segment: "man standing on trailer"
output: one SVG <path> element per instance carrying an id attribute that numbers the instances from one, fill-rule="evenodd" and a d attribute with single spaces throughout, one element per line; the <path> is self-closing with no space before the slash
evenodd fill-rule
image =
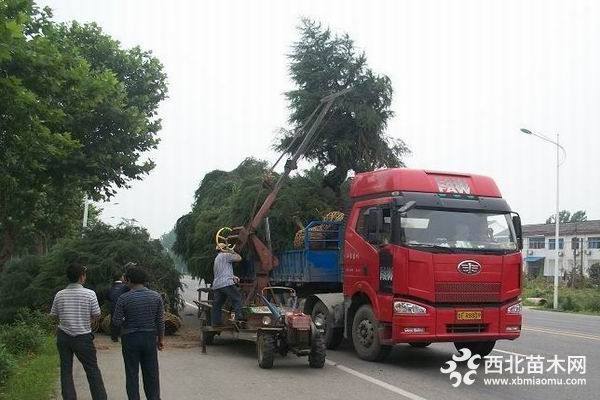
<path id="1" fill-rule="evenodd" d="M 213 326 L 217 326 L 222 325 L 222 308 L 227 298 L 229 298 L 235 311 L 235 318 L 239 321 L 243 320 L 241 300 L 241 294 L 235 285 L 239 282 L 239 278 L 233 274 L 233 263 L 242 261 L 242 257 L 233 250 L 229 249 L 225 244 L 219 243 L 216 248 L 219 252 L 215 259 L 213 268 L 214 278 L 212 286 L 214 297 L 211 322 Z"/>

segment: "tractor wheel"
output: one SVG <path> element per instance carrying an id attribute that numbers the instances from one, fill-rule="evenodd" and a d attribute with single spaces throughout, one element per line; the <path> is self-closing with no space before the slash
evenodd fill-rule
<path id="1" fill-rule="evenodd" d="M 311 315 L 313 322 L 316 318 L 320 318 L 324 323 L 322 329 L 324 329 L 325 340 L 327 349 L 336 349 L 341 343 L 343 339 L 343 328 L 333 328 L 333 319 L 330 314 L 328 308 L 319 300 L 314 306 Z"/>
<path id="2" fill-rule="evenodd" d="M 432 342 L 410 342 L 409 345 L 416 348 L 425 348 L 432 344 Z"/>
<path id="3" fill-rule="evenodd" d="M 264 369 L 268 369 L 272 368 L 274 359 L 275 347 L 275 338 L 272 334 L 259 333 L 257 339 L 257 353 L 258 363 L 260 367 Z"/>
<path id="4" fill-rule="evenodd" d="M 352 339 L 355 350 L 360 358 L 369 361 L 383 361 L 389 354 L 391 350 L 391 346 L 381 344 L 381 340 L 379 334 L 379 324 L 370 305 L 366 304 L 358 309 L 354 317 L 352 328 Z"/>
<path id="5" fill-rule="evenodd" d="M 495 345 L 495 341 L 483 341 L 481 342 L 455 342 L 454 344 L 456 349 L 459 350 L 463 348 L 466 348 L 470 350 L 472 354 L 479 354 L 482 358 L 488 355 L 493 349 Z"/>
<path id="6" fill-rule="evenodd" d="M 323 368 L 325 363 L 326 355 L 326 347 L 325 336 L 321 334 L 317 333 L 311 342 L 311 350 L 308 358 L 310 368 Z"/>
<path id="7" fill-rule="evenodd" d="M 201 337 L 201 341 L 204 340 L 205 345 L 211 345 L 214 343 L 214 339 L 216 335 L 216 332 L 208 332 L 201 330 L 201 334 L 200 332 Z"/>

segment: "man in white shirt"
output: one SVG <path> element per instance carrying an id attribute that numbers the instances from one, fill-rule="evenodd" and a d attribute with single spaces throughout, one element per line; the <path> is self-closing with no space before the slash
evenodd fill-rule
<path id="1" fill-rule="evenodd" d="M 214 297 L 211 320 L 213 326 L 218 326 L 222 325 L 222 308 L 228 298 L 230 299 L 236 315 L 236 320 L 243 321 L 241 298 L 241 294 L 235 285 L 239 282 L 239 278 L 233 274 L 233 263 L 242 261 L 242 257 L 222 244 L 217 245 L 218 254 L 215 259 L 213 268 L 214 278 L 212 286 Z"/>
<path id="2" fill-rule="evenodd" d="M 60 369 L 62 396 L 64 400 L 77 400 L 73 377 L 73 354 L 78 358 L 85 370 L 93 400 L 106 400 L 107 396 L 100 370 L 97 363 L 96 350 L 93 341 L 94 337 L 91 328 L 91 320 L 99 318 L 101 313 L 95 292 L 83 287 L 86 279 L 86 267 L 77 263 L 71 263 L 67 269 L 68 286 L 57 293 L 54 299 L 50 315 L 56 316 L 59 321 L 57 332 L 57 345 L 60 358 Z"/>

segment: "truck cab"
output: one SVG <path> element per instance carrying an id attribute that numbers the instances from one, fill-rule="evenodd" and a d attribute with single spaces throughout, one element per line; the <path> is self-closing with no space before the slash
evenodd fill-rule
<path id="1" fill-rule="evenodd" d="M 344 335 L 352 340 L 359 357 L 369 360 L 383 359 L 395 343 L 407 343 L 422 348 L 433 342 L 454 342 L 457 348 L 467 347 L 473 352 L 485 355 L 489 353 L 498 339 L 514 340 L 521 334 L 521 227 L 519 215 L 513 213 L 492 179 L 484 176 L 405 169 L 388 169 L 355 175 L 350 190 L 352 207 L 345 226 L 342 254 L 344 313 Z"/>

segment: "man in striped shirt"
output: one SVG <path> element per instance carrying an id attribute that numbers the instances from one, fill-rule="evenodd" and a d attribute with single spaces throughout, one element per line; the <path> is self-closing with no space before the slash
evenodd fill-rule
<path id="1" fill-rule="evenodd" d="M 101 374 L 98 365 L 91 327 L 91 319 L 99 318 L 101 313 L 95 292 L 84 287 L 87 268 L 77 263 L 71 263 L 67 269 L 67 277 L 70 283 L 67 287 L 56 294 L 52 306 L 51 315 L 56 316 L 59 321 L 57 332 L 57 345 L 60 358 L 60 371 L 62 396 L 64 400 L 77 400 L 73 377 L 73 354 L 79 359 L 85 370 L 93 400 L 106 400 L 107 396 Z"/>
<path id="2" fill-rule="evenodd" d="M 158 293 L 147 288 L 143 285 L 148 281 L 147 274 L 141 266 L 129 266 L 124 276 L 125 280 L 131 290 L 123 294 L 118 298 L 113 318 L 113 322 L 117 327 L 121 326 L 121 335 L 122 351 L 126 374 L 126 389 L 129 400 L 139 400 L 139 370 L 141 365 L 144 390 L 147 400 L 160 400 L 159 368 L 157 350 L 163 350 L 164 324 L 164 307 L 162 299 Z"/>

